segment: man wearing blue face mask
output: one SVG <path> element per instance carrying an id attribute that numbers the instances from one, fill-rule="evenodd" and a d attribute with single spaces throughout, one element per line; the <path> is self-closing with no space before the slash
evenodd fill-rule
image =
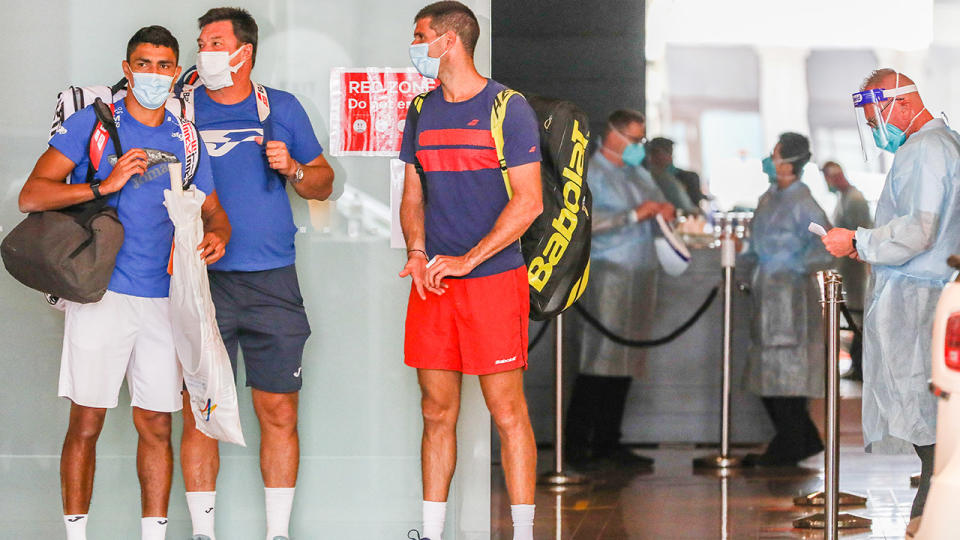
<path id="1" fill-rule="evenodd" d="M 182 378 L 176 355 L 169 313 L 169 277 L 167 270 L 174 230 L 164 205 L 164 190 L 171 187 L 166 163 L 152 163 L 144 149 L 160 150 L 175 155 L 181 163 L 187 163 L 184 141 L 198 141 L 196 129 L 163 108 L 179 70 L 177 40 L 163 27 L 153 26 L 140 29 L 129 41 L 123 68 L 130 90 L 123 100 L 111 104 L 123 153 L 112 167 L 108 141 L 100 156 L 91 157 L 91 134 L 98 122 L 92 105 L 70 116 L 52 138 L 20 193 L 20 209 L 25 212 L 52 210 L 106 197 L 108 205 L 116 207 L 125 234 L 107 291 L 100 301 L 88 304 L 67 302 L 59 390 L 59 395 L 72 401 L 69 422 L 61 456 L 61 480 L 67 540 L 84 540 L 94 478 L 97 440 L 108 408 L 116 407 L 120 386 L 126 376 L 133 412 L 133 420 L 138 433 L 137 470 L 142 488 L 142 540 L 164 539 L 172 473 L 171 412 L 181 409 Z M 209 265 L 223 257 L 231 228 L 217 198 L 207 153 L 201 145 L 193 184 L 206 195 L 202 207 L 205 235 L 198 249 Z M 90 184 L 85 181 L 90 166 L 98 167 Z"/>
<path id="2" fill-rule="evenodd" d="M 808 398 L 822 396 L 824 388 L 823 328 L 815 272 L 829 268 L 834 259 L 808 230 L 811 221 L 829 227 L 827 217 L 801 179 L 804 167 L 811 157 L 807 138 L 797 133 L 786 132 L 780 135 L 771 155 L 763 160 L 762 167 L 772 185 L 760 198 L 751 225 L 750 249 L 745 256 L 755 260 L 751 283 L 753 315 L 745 376 L 747 389 L 760 396 L 775 429 L 775 435 L 762 454 L 749 454 L 744 461 L 744 465 L 761 467 L 791 465 L 822 450 L 823 444 L 807 408 Z"/>
<path id="3" fill-rule="evenodd" d="M 258 46 L 258 25 L 251 14 L 240 8 L 213 8 L 198 19 L 199 28 L 197 69 L 201 85 L 192 91 L 195 119 L 211 158 L 214 179 L 234 226 L 230 253 L 210 268 L 210 286 L 219 328 L 236 374 L 238 353 L 242 349 L 247 384 L 251 389 L 253 407 L 260 424 L 260 463 L 265 492 L 266 539 L 287 539 L 300 457 L 297 426 L 299 394 L 303 381 L 302 358 L 305 344 L 311 332 L 298 282 L 294 236 L 296 232 L 288 189 L 303 199 L 324 200 L 332 193 L 334 175 L 303 106 L 293 94 L 254 83 L 251 78 Z M 214 539 L 216 484 L 219 468 L 218 443 L 195 428 L 193 416 L 185 413 L 180 457 L 195 539 Z M 189 397 L 185 390 L 183 399 L 189 408 Z"/>
<path id="4" fill-rule="evenodd" d="M 580 301 L 583 307 L 614 332 L 632 339 L 646 339 L 653 319 L 658 271 L 658 261 L 654 245 L 655 216 L 661 215 L 669 222 L 673 220 L 675 211 L 646 169 L 642 168 L 645 128 L 644 116 L 639 111 L 619 110 L 611 113 L 599 150 L 590 158 L 590 184 L 593 197 L 593 211 L 591 253 L 591 282 Z M 621 444 L 621 426 L 628 392 L 633 378 L 641 375 L 647 349 L 624 347 L 604 337 L 575 314 L 569 320 L 570 351 L 579 358 L 580 372 L 575 382 L 567 417 L 566 453 L 571 463 L 579 467 L 588 467 L 607 462 L 615 465 L 649 467 L 654 462 L 649 458 L 637 455 Z"/>
<path id="5" fill-rule="evenodd" d="M 868 145 L 870 137 L 876 146 L 895 155 L 877 205 L 874 228 L 831 229 L 822 242 L 837 257 L 849 257 L 870 264 L 872 277 L 864 320 L 863 385 L 863 420 L 864 442 L 868 451 L 889 452 L 911 452 L 911 445 L 922 461 L 921 482 L 911 510 L 912 519 L 921 516 L 933 468 L 937 399 L 927 390 L 931 372 L 931 336 L 936 305 L 941 292 L 953 272 L 945 260 L 960 247 L 960 135 L 927 111 L 912 80 L 888 68 L 873 72 L 853 97 L 862 128 L 870 129 L 860 141 Z"/>

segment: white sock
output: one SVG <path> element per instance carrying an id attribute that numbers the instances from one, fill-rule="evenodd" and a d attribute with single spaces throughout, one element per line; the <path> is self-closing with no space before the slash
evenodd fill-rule
<path id="1" fill-rule="evenodd" d="M 141 540 L 164 540 L 166 532 L 168 520 L 167 517 L 143 517 L 141 520 Z"/>
<path id="2" fill-rule="evenodd" d="M 511 513 L 513 522 L 514 532 L 513 540 L 533 540 L 533 526 L 535 510 L 535 505 L 511 505 Z"/>
<path id="3" fill-rule="evenodd" d="M 76 514 L 72 515 L 63 515 L 66 530 L 67 540 L 86 540 L 87 538 L 86 534 L 87 514 Z"/>
<path id="4" fill-rule="evenodd" d="M 215 503 L 216 491 L 197 491 L 195 492 L 186 492 L 186 499 L 192 523 L 193 531 L 193 535 L 207 535 L 211 540 L 215 540 Z"/>
<path id="5" fill-rule="evenodd" d="M 442 534 L 444 529 L 446 508 L 446 502 L 434 502 L 425 500 L 423 503 L 422 515 L 423 519 L 423 538 L 433 540 L 442 540 Z"/>
<path id="6" fill-rule="evenodd" d="M 289 537 L 289 524 L 294 497 L 295 488 L 265 488 L 266 521 L 267 529 L 266 540 L 273 540 L 276 536 Z"/>

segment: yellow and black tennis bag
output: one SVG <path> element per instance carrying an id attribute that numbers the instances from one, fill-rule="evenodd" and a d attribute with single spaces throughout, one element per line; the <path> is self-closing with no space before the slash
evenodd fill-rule
<path id="1" fill-rule="evenodd" d="M 533 96 L 528 101 L 538 117 L 541 149 L 541 173 L 543 210 L 521 238 L 521 251 L 527 267 L 530 290 L 530 317 L 536 320 L 545 320 L 555 316 L 571 306 L 581 297 L 588 283 L 590 261 L 592 197 L 587 182 L 587 149 L 590 137 L 588 116 L 570 101 Z M 491 113 L 491 130 L 508 196 L 512 194 L 504 152 L 503 125 L 510 97 L 522 95 L 515 90 L 505 89 L 497 94 Z M 420 164 L 416 161 L 415 166 L 423 184 L 424 199 L 426 203 L 426 177 Z M 427 93 L 414 97 L 413 106 L 419 111 Z"/>

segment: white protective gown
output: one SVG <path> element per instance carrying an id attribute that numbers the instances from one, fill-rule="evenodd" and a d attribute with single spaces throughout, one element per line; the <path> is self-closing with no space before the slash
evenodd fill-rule
<path id="1" fill-rule="evenodd" d="M 832 267 L 834 260 L 817 236 L 808 231 L 809 222 L 814 222 L 830 228 L 825 212 L 816 202 L 805 184 L 798 180 L 782 190 L 774 183 L 760 199 L 751 226 L 750 253 L 757 260 L 750 284 L 754 309 L 746 373 L 746 388 L 757 395 L 768 397 L 820 397 L 824 391 L 824 360 L 823 321 L 815 272 Z"/>
<path id="2" fill-rule="evenodd" d="M 629 217 L 636 207 L 646 200 L 665 201 L 664 197 L 645 168 L 630 166 L 616 167 L 599 150 L 591 157 L 588 180 L 593 199 L 590 281 L 579 304 L 615 333 L 630 339 L 647 339 L 655 307 L 658 269 L 659 264 L 654 246 L 654 220 L 636 222 Z M 593 328 L 578 314 L 572 313 L 567 319 L 570 350 L 579 360 L 580 373 L 604 376 L 640 376 L 647 349 L 622 346 L 607 339 Z"/>
<path id="3" fill-rule="evenodd" d="M 949 255 L 960 252 L 960 137 L 939 118 L 928 122 L 897 150 L 878 203 L 874 229 L 859 228 L 856 233 L 857 250 L 862 260 L 872 265 L 864 322 L 863 372 L 863 430 L 867 451 L 913 453 L 908 444 L 929 445 L 935 443 L 936 400 L 927 387 L 931 372 L 931 346 L 933 318 L 939 295 L 953 272 L 946 262 Z"/>

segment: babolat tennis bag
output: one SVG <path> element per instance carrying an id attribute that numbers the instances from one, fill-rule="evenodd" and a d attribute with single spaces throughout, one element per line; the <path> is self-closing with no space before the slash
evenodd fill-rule
<path id="1" fill-rule="evenodd" d="M 98 302 L 105 293 L 114 269 L 116 256 L 123 242 L 124 232 L 115 208 L 106 205 L 106 197 L 59 210 L 31 213 L 6 236 L 0 246 L 0 255 L 8 272 L 26 286 L 57 297 L 80 303 Z M 92 133 L 90 148 L 91 157 L 87 175 L 88 181 L 92 179 L 109 139 L 117 156 L 123 155 L 117 134 L 112 108 L 96 96 L 94 107 L 98 121 Z"/>
<path id="2" fill-rule="evenodd" d="M 573 305 L 585 291 L 589 275 L 592 197 L 586 181 L 588 160 L 586 154 L 590 138 L 588 116 L 572 102 L 542 97 L 532 97 L 528 101 L 538 117 L 541 146 L 541 171 L 543 211 L 534 221 L 521 238 L 521 251 L 527 267 L 530 290 L 530 318 L 546 321 Z M 491 130 L 508 196 L 513 197 L 504 155 L 503 125 L 510 97 L 522 95 L 517 91 L 506 89 L 496 95 L 491 113 Z M 420 163 L 416 161 L 415 166 L 422 182 L 425 203 L 427 203 L 426 177 Z M 427 93 L 414 97 L 412 104 L 419 112 Z"/>
<path id="3" fill-rule="evenodd" d="M 531 319 L 542 320 L 552 318 L 571 306 L 581 297 L 588 283 L 590 262 L 592 197 L 587 182 L 587 149 L 590 138 L 588 116 L 572 102 L 536 96 L 532 96 L 528 101 L 538 117 L 541 143 L 541 171 L 543 210 L 521 238 L 521 247 L 524 259 L 527 264 L 530 289 Z M 517 92 L 506 90 L 499 94 L 494 105 L 494 116 L 500 120 L 492 125 L 502 172 L 507 181 L 507 171 L 503 153 L 502 122 L 510 96 Z"/>

